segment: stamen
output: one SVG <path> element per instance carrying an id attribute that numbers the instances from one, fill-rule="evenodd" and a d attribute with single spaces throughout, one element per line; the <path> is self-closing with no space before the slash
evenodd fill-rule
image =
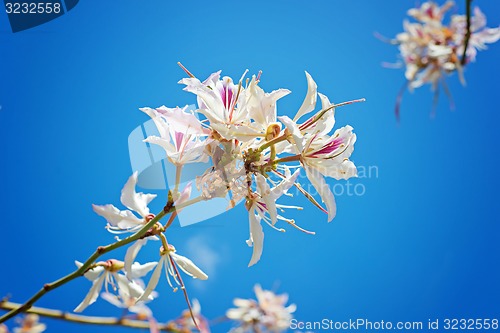
<path id="1" fill-rule="evenodd" d="M 449 100 L 451 110 L 455 110 L 455 106 L 454 99 L 450 90 L 444 78 L 443 77 L 441 81 L 443 88 L 443 89 Z"/>
<path id="2" fill-rule="evenodd" d="M 361 102 L 365 102 L 367 100 L 364 98 L 360 98 L 362 99 L 358 99 L 344 102 L 337 104 L 330 105 L 330 106 L 322 110 L 321 110 L 313 116 L 311 117 L 302 124 L 299 127 L 300 130 L 303 130 L 309 127 L 319 120 L 326 112 L 332 109 L 343 106 L 355 103 Z"/>
<path id="3" fill-rule="evenodd" d="M 184 295 L 190 314 L 192 319 L 195 326 L 198 331 L 201 331 L 195 318 L 191 304 L 189 300 L 189 297 L 186 289 L 185 286 L 173 259 L 170 255 L 169 257 L 170 263 L 172 264 L 174 271 L 175 269 L 175 274 L 179 279 L 180 283 L 178 284 L 180 285 Z"/>
<path id="4" fill-rule="evenodd" d="M 248 69 L 246 69 L 239 81 L 238 86 L 238 88 L 236 96 L 234 99 L 232 104 L 231 107 L 229 115 L 229 120 L 231 123 L 232 119 L 233 113 L 238 100 L 242 85 L 243 80 L 247 73 L 248 73 Z"/>
<path id="5" fill-rule="evenodd" d="M 400 43 L 397 40 L 388 38 L 377 32 L 374 32 L 374 37 L 378 39 L 383 42 L 394 45 L 398 45 Z"/>
<path id="6" fill-rule="evenodd" d="M 406 80 L 402 87 L 401 87 L 396 99 L 395 109 L 395 113 L 396 119 L 399 123 L 400 120 L 400 108 L 402 100 L 404 93 L 409 85 L 409 84 L 411 81 L 410 80 Z"/>
<path id="7" fill-rule="evenodd" d="M 256 81 L 260 81 L 261 73 L 262 75 L 262 70 L 259 70 L 256 80 Z"/>
<path id="8" fill-rule="evenodd" d="M 195 76 L 185 67 L 180 63 L 182 62 L 177 62 L 178 65 L 184 70 L 186 74 L 192 78 L 195 78 Z"/>
<path id="9" fill-rule="evenodd" d="M 282 219 L 291 225 L 295 228 L 307 234 L 311 235 L 315 235 L 315 232 L 309 231 L 302 228 L 297 225 L 294 220 Z"/>

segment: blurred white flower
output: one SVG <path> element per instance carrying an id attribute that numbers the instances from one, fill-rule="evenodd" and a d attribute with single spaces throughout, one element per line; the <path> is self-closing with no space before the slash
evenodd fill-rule
<path id="1" fill-rule="evenodd" d="M 442 21 L 445 14 L 450 8 L 454 6 L 454 1 L 447 1 L 444 5 L 440 7 L 436 3 L 429 1 L 431 2 L 425 2 L 418 8 L 413 8 L 408 11 L 408 15 L 411 16 L 417 20 L 428 24 L 432 24 L 440 26 Z"/>
<path id="2" fill-rule="evenodd" d="M 17 327 L 13 329 L 13 333 L 40 333 L 45 331 L 46 329 L 46 325 L 42 323 L 39 322 L 39 316 L 36 314 L 28 314 L 21 320 L 20 325 L 20 327 Z M 0 326 L 0 333 L 2 328 Z"/>
<path id="3" fill-rule="evenodd" d="M 467 17 L 463 15 L 453 15 L 449 23 L 445 23 L 445 14 L 454 5 L 454 1 L 448 1 L 442 6 L 438 6 L 434 1 L 423 2 L 419 8 L 410 9 L 407 14 L 417 21 L 415 22 L 403 21 L 404 31 L 396 36 L 392 43 L 399 45 L 399 51 L 406 67 L 405 75 L 409 89 L 414 89 L 426 84 L 430 84 L 437 97 L 437 91 L 440 84 L 444 87 L 445 92 L 450 95 L 444 79 L 447 74 L 457 72 L 461 82 L 465 85 L 465 80 L 463 76 L 463 67 L 476 59 L 477 51 L 486 49 L 486 44 L 493 43 L 500 39 L 500 28 L 486 28 L 486 18 L 479 8 L 474 8 L 474 16 L 471 16 L 470 37 L 467 41 Z M 397 115 L 402 94 L 403 89 L 399 96 L 396 111 Z M 468 42 L 465 56 L 463 59 L 465 46 Z"/>
<path id="4" fill-rule="evenodd" d="M 197 332 L 202 333 L 210 333 L 210 329 L 208 320 L 201 314 L 201 306 L 198 300 L 194 299 L 192 302 L 192 313 L 188 310 L 183 311 L 180 317 L 169 323 L 174 328 L 176 332 L 191 333 Z M 193 321 L 193 317 L 196 321 L 197 327 Z"/>
<path id="5" fill-rule="evenodd" d="M 229 309 L 226 313 L 227 317 L 238 322 L 240 326 L 230 331 L 234 333 L 253 332 L 265 329 L 266 332 L 284 332 L 289 328 L 291 319 L 293 318 L 293 314 L 296 310 L 296 306 L 293 304 L 286 306 L 288 299 L 288 295 L 284 294 L 278 295 L 271 291 L 262 289 L 259 284 L 254 287 L 257 300 L 249 299 L 242 299 L 238 298 L 234 299 L 234 304 L 236 308 Z"/>
<path id="6" fill-rule="evenodd" d="M 486 17 L 479 7 L 474 7 L 474 16 L 471 17 L 471 35 L 469 41 L 469 45 L 467 49 L 467 62 L 473 62 L 476 60 L 477 50 L 486 50 L 487 48 L 486 44 L 496 43 L 500 38 L 500 26 L 495 28 L 490 28 L 486 27 L 487 22 Z M 462 15 L 456 15 L 452 17 L 450 26 L 452 31 L 454 31 L 454 42 L 458 46 L 457 50 L 458 54 L 463 54 L 464 42 L 466 31 L 466 16 Z"/>

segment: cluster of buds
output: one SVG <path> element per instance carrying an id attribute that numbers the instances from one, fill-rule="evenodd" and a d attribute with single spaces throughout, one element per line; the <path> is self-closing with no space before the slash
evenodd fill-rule
<path id="1" fill-rule="evenodd" d="M 178 254 L 175 247 L 167 242 L 166 232 L 178 213 L 192 204 L 216 198 L 226 198 L 228 210 L 244 200 L 249 216 L 250 237 L 246 243 L 254 248 L 249 266 L 258 262 L 262 256 L 264 236 L 262 222 L 274 229 L 285 231 L 276 225 L 279 220 L 307 233 L 312 233 L 298 226 L 293 219 L 283 216 L 284 209 L 302 209 L 302 207 L 282 205 L 276 201 L 284 195 L 291 196 L 290 189 L 294 187 L 327 215 L 327 220 L 331 221 L 337 212 L 333 194 L 324 178 L 347 179 L 357 175 L 356 167 L 349 159 L 354 149 L 356 137 L 351 126 L 342 127 L 334 131 L 336 107 L 364 100 L 334 104 L 324 95 L 317 92 L 316 83 L 306 71 L 308 88 L 306 97 L 293 118 L 277 115 L 277 101 L 291 92 L 285 89 L 280 89 L 267 93 L 259 86 L 261 73 L 246 80 L 246 71 L 236 85 L 230 77 L 221 77 L 221 71 L 212 74 L 204 81 L 199 80 L 183 67 L 189 77 L 181 80 L 185 90 L 197 96 L 198 109 L 190 112 L 187 107 L 147 107 L 140 109 L 153 119 L 159 133 L 143 141 L 162 147 L 165 152 L 165 159 L 176 167 L 176 181 L 170 188 L 166 204 L 162 212 L 155 217 L 147 206 L 157 195 L 135 192 L 139 174 L 133 173 L 122 190 L 121 203 L 128 209 L 122 210 L 112 205 L 93 205 L 94 211 L 107 220 L 107 231 L 117 235 L 128 233 L 141 234 L 128 249 L 124 261 L 114 259 L 93 264 L 84 274 L 92 283 L 92 287 L 83 301 L 75 310 L 80 311 L 96 301 L 103 286 L 106 291 L 102 296 L 111 303 L 148 318 L 152 317 L 143 304 L 155 298 L 155 291 L 164 270 L 168 282 L 174 291 L 179 288 L 183 291 L 195 328 L 204 321 L 196 319 L 196 309 L 191 306 L 180 271 L 195 279 L 205 280 L 209 277 L 189 259 Z M 286 311 L 293 312 L 291 307 L 280 309 L 287 298 L 274 296 L 256 286 L 260 307 L 266 313 L 264 326 L 282 327 L 287 321 Z M 158 260 L 141 265 L 135 260 L 140 250 L 149 240 L 160 240 Z M 203 162 L 206 166 L 196 179 L 181 188 L 181 177 L 185 165 Z M 323 206 L 297 182 L 301 169 L 305 169 L 305 174 L 320 197 Z M 151 271 L 151 276 L 146 286 L 140 279 Z M 171 214 L 167 223 L 162 224 L 158 221 L 167 213 Z M 194 184 L 199 195 L 193 199 Z M 322 106 L 317 108 L 318 97 Z"/>
<path id="2" fill-rule="evenodd" d="M 233 333 L 256 332 L 272 332 L 276 333 L 285 331 L 289 328 L 293 315 L 296 310 L 295 304 L 287 305 L 289 295 L 285 294 L 278 295 L 271 291 L 262 289 L 258 284 L 254 288 L 257 300 L 236 298 L 234 301 L 235 308 L 229 309 L 226 313 L 226 317 L 237 322 L 238 326 L 230 331 Z"/>

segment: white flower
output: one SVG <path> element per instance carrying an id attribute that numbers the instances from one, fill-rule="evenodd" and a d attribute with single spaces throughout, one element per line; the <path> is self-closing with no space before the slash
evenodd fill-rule
<path id="1" fill-rule="evenodd" d="M 111 204 L 105 205 L 93 205 L 93 208 L 96 213 L 106 219 L 108 223 L 107 228 L 110 232 L 116 233 L 129 232 L 135 232 L 143 227 L 147 222 L 154 217 L 149 210 L 148 205 L 156 196 L 156 194 L 150 194 L 138 193 L 134 190 L 137 182 L 138 173 L 134 172 L 123 188 L 121 194 L 121 203 L 130 210 L 125 210 L 121 211 Z M 140 217 L 138 217 L 131 211 L 135 211 Z"/>
<path id="2" fill-rule="evenodd" d="M 151 194 L 137 193 L 135 189 L 138 177 L 138 173 L 134 172 L 123 188 L 121 194 L 121 201 L 124 206 L 130 209 L 122 211 L 110 204 L 106 205 L 93 205 L 94 211 L 99 215 L 103 216 L 108 222 L 107 228 L 110 232 L 114 233 L 137 232 L 155 216 L 149 212 L 148 204 L 156 197 L 156 194 Z M 131 266 L 140 250 L 146 243 L 150 239 L 157 240 L 156 236 L 149 237 L 137 240 L 127 251 L 125 258 L 125 270 L 129 276 L 131 271 Z M 135 211 L 141 218 L 137 217 L 131 210 Z"/>
<path id="3" fill-rule="evenodd" d="M 471 19 L 470 36 L 465 59 L 461 59 L 465 48 L 465 38 L 467 31 L 467 18 L 463 15 L 453 15 L 449 24 L 443 23 L 445 14 L 453 5 L 453 1 L 449 1 L 440 7 L 435 2 L 425 2 L 418 8 L 410 9 L 407 13 L 419 22 L 411 23 L 405 20 L 403 24 L 405 31 L 397 35 L 394 43 L 399 45 L 400 52 L 406 67 L 405 75 L 410 89 L 417 88 L 425 84 L 431 84 L 434 91 L 436 91 L 440 83 L 445 84 L 443 79 L 444 75 L 457 71 L 461 82 L 465 84 L 462 71 L 463 65 L 475 60 L 477 51 L 486 49 L 486 44 L 495 42 L 500 39 L 500 28 L 486 28 L 486 18 L 479 8 L 475 8 L 474 15 Z"/>
<path id="4" fill-rule="evenodd" d="M 415 8 L 408 10 L 408 15 L 413 17 L 417 20 L 431 25 L 440 26 L 442 21 L 445 14 L 450 8 L 454 6 L 454 1 L 448 1 L 441 7 L 431 1 L 429 2 L 424 2 L 419 8 Z"/>
<path id="5" fill-rule="evenodd" d="M 210 120 L 211 124 L 238 124 L 246 121 L 248 116 L 248 110 L 244 108 L 238 108 L 237 105 L 243 88 L 239 87 L 240 91 L 238 91 L 238 86 L 234 85 L 233 80 L 229 77 L 220 78 L 221 71 L 212 74 L 202 83 L 196 78 L 188 78 L 182 79 L 179 83 L 187 85 L 184 90 L 195 94 L 198 98 L 199 110 L 197 111 L 204 115 Z"/>
<path id="6" fill-rule="evenodd" d="M 158 109 L 144 108 L 140 109 L 150 116 L 155 123 L 161 136 L 150 136 L 143 141 L 161 146 L 165 151 L 169 161 L 175 165 L 179 166 L 188 163 L 205 162 L 209 159 L 205 152 L 205 147 L 207 143 L 205 139 L 207 132 L 198 120 L 193 114 L 186 112 L 187 106 L 183 108 L 168 108 L 164 106 Z"/>
<path id="7" fill-rule="evenodd" d="M 333 194 L 322 176 L 338 179 L 346 179 L 357 176 L 356 166 L 349 159 L 354 149 L 356 137 L 351 126 L 346 126 L 336 130 L 332 136 L 327 135 L 335 125 L 334 109 L 327 96 L 318 93 L 316 84 L 310 75 L 306 72 L 308 83 L 308 93 L 299 111 L 293 120 L 286 116 L 279 117 L 280 121 L 284 123 L 293 140 L 293 150 L 288 152 L 299 154 L 295 156 L 304 168 L 307 176 L 327 207 L 329 222 L 336 216 L 336 206 Z M 312 111 L 316 108 L 316 95 L 320 97 L 322 108 L 320 112 L 312 116 L 299 126 L 297 122 L 303 115 Z"/>
<path id="8" fill-rule="evenodd" d="M 46 325 L 42 323 L 39 323 L 39 316 L 36 314 L 28 314 L 22 319 L 21 323 L 21 327 L 17 327 L 13 329 L 13 333 L 40 333 L 45 331 L 46 329 Z M 0 333 L 2 329 L 2 327 L 1 326 L 0 329 Z"/>
<path id="9" fill-rule="evenodd" d="M 226 139 L 236 139 L 240 141 L 247 142 L 258 138 L 268 140 L 272 139 L 279 134 L 281 127 L 277 120 L 277 115 L 276 104 L 279 99 L 291 93 L 286 89 L 279 89 L 266 94 L 258 85 L 259 82 L 254 75 L 251 81 L 245 89 L 242 89 L 240 101 L 238 105 L 238 113 L 248 114 L 248 118 L 243 119 L 238 123 L 231 122 L 219 123 L 211 123 L 211 127 Z"/>
<path id="10" fill-rule="evenodd" d="M 198 108 L 197 112 L 206 118 L 201 121 L 183 109 L 162 107 L 157 109 L 143 108 L 154 120 L 160 133 L 159 137 L 149 138 L 145 141 L 162 145 L 165 149 L 170 161 L 178 166 L 204 158 L 210 159 L 211 165 L 196 177 L 196 185 L 200 193 L 200 199 L 224 198 L 229 202 L 226 208 L 230 209 L 245 198 L 249 215 L 250 239 L 246 242 L 254 248 L 249 266 L 258 262 L 262 254 L 264 235 L 261 224 L 262 220 L 274 229 L 277 221 L 283 221 L 304 232 L 314 234 L 296 225 L 294 220 L 277 214 L 287 208 L 302 208 L 282 205 L 276 202 L 281 195 L 286 194 L 290 187 L 294 186 L 314 204 L 326 212 L 320 204 L 296 182 L 301 166 L 305 167 L 307 175 L 320 194 L 327 207 L 330 221 L 335 214 L 335 201 L 323 178 L 327 176 L 342 180 L 355 175 L 356 169 L 349 159 L 356 137 L 349 126 L 340 129 L 330 136 L 335 123 L 335 108 L 355 101 L 333 105 L 328 98 L 317 91 L 317 84 L 306 71 L 307 93 L 302 104 L 293 119 L 277 116 L 277 101 L 291 92 L 286 89 L 280 89 L 267 93 L 260 86 L 260 75 L 254 76 L 243 85 L 246 71 L 236 85 L 230 77 L 221 78 L 220 71 L 212 74 L 203 83 L 184 68 L 190 78 L 183 79 L 178 83 L 185 84 L 185 90 L 197 96 Z M 176 278 L 175 268 L 176 254 L 168 248 L 161 251 L 161 258 L 143 295 L 148 295 L 156 286 L 163 268 L 167 269 L 167 275 Z M 144 241 L 140 239 L 127 250 L 126 263 L 131 262 Z M 289 166 L 283 163 L 300 160 L 300 165 Z M 318 97 L 321 101 L 321 110 L 315 113 Z M 192 262 L 185 262 L 186 270 L 193 269 Z M 183 261 L 179 256 L 177 260 L 182 269 Z M 296 155 L 282 157 L 283 153 Z M 196 269 L 191 274 L 202 273 Z"/>
<path id="11" fill-rule="evenodd" d="M 153 317 L 153 314 L 150 308 L 145 305 L 145 303 L 157 297 L 157 293 L 152 293 L 149 298 L 144 301 L 138 302 L 137 303 L 137 299 L 144 293 L 144 285 L 143 281 L 139 279 L 133 280 L 134 288 L 118 288 L 118 294 L 107 292 L 100 293 L 102 298 L 118 308 L 125 309 L 132 313 L 135 313 L 139 319 L 145 320 Z"/>
<path id="12" fill-rule="evenodd" d="M 128 248 L 126 253 L 124 262 L 125 266 L 125 270 L 129 279 L 132 279 L 132 276 L 130 276 L 131 268 L 132 263 L 134 262 L 138 254 L 142 248 L 147 242 L 150 239 L 154 240 L 158 240 L 158 236 L 151 236 L 136 240 L 133 245 Z M 186 201 L 190 198 L 192 187 L 190 181 L 181 192 L 178 197 L 174 202 L 174 207 Z M 177 210 L 178 214 L 181 210 Z"/>
<path id="13" fill-rule="evenodd" d="M 354 144 L 356 140 L 356 136 L 352 131 L 352 126 L 346 126 L 339 129 L 332 136 L 315 134 L 302 135 L 298 126 L 292 121 L 287 116 L 279 118 L 284 122 L 291 133 L 300 156 L 299 158 L 306 172 L 307 176 L 327 207 L 329 222 L 336 216 L 336 206 L 334 197 L 329 187 L 322 176 L 330 177 L 337 179 L 348 179 L 357 175 L 356 166 L 348 160 L 354 149 Z"/>
<path id="14" fill-rule="evenodd" d="M 487 22 L 486 17 L 478 7 L 474 7 L 474 16 L 471 17 L 471 35 L 469 39 L 469 44 L 467 50 L 467 62 L 474 62 L 476 59 L 477 51 L 487 49 L 486 44 L 490 44 L 496 42 L 500 39 L 500 27 L 494 28 L 487 28 L 486 26 Z M 456 15 L 452 17 L 451 28 L 454 32 L 454 41 L 459 47 L 457 53 L 462 54 L 463 52 L 465 35 L 466 31 L 466 17 L 462 15 Z"/>
<path id="15" fill-rule="evenodd" d="M 92 286 L 83 301 L 75 308 L 74 312 L 80 312 L 96 301 L 103 286 L 104 285 L 106 292 L 109 292 L 109 286 L 111 286 L 113 291 L 121 289 L 127 294 L 133 297 L 139 297 L 142 293 L 142 288 L 134 282 L 129 280 L 125 275 L 118 273 L 124 270 L 124 263 L 120 261 L 112 259 L 105 262 L 101 262 L 91 269 L 87 271 L 84 275 L 88 280 L 92 281 Z M 155 262 L 150 262 L 143 265 L 135 262 L 131 267 L 130 276 L 134 279 L 142 277 L 154 268 L 157 263 Z M 74 261 L 78 268 L 82 267 L 82 262 Z"/>
<path id="16" fill-rule="evenodd" d="M 172 261 L 185 273 L 190 276 L 197 279 L 204 280 L 208 279 L 208 276 L 189 259 L 175 253 L 175 248 L 170 244 L 168 249 L 161 248 L 161 259 L 155 264 L 156 267 L 144 292 L 138 300 L 139 301 L 147 299 L 155 289 L 159 281 L 163 269 L 165 269 L 167 280 L 170 286 L 175 289 L 172 284 L 169 276 L 172 276 L 176 284 L 181 285 L 177 277 L 176 271 L 173 265 Z"/>
<path id="17" fill-rule="evenodd" d="M 201 314 L 201 306 L 198 300 L 194 299 L 192 302 L 192 316 L 190 310 L 184 310 L 180 317 L 170 323 L 175 324 L 176 331 L 183 332 L 198 332 L 198 328 L 200 333 L 210 333 L 209 323 L 207 319 Z M 196 321 L 197 327 L 193 321 L 193 316 Z"/>
<path id="18" fill-rule="evenodd" d="M 284 332 L 289 328 L 290 322 L 296 309 L 294 304 L 287 306 L 288 298 L 287 294 L 277 295 L 271 291 L 263 290 L 259 285 L 255 285 L 254 290 L 257 297 L 257 301 L 250 299 L 242 299 L 236 298 L 234 301 L 235 308 L 230 309 L 225 313 L 228 318 L 239 322 L 241 326 L 238 328 L 231 331 L 233 332 L 252 332 L 260 329 L 264 329 L 268 332 Z"/>

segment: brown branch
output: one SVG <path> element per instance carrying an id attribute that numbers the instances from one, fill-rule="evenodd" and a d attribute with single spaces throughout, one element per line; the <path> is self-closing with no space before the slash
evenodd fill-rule
<path id="1" fill-rule="evenodd" d="M 471 35 L 471 29 L 470 31 L 471 25 L 471 8 L 472 0 L 466 0 L 466 30 L 464 42 L 464 48 L 462 56 L 461 63 L 462 66 L 466 65 L 467 59 L 467 55 L 466 55 Z"/>
<path id="2" fill-rule="evenodd" d="M 151 324 L 147 321 L 132 319 L 112 317 L 89 316 L 79 315 L 63 311 L 39 307 L 32 307 L 25 312 L 36 314 L 43 317 L 51 318 L 65 321 L 75 323 L 91 325 L 112 326 L 116 326 L 140 329 L 149 329 Z M 180 331 L 174 327 L 176 326 L 169 323 L 157 323 L 156 325 L 159 331 L 179 333 Z M 0 300 L 0 309 L 5 310 L 12 310 L 20 308 L 22 304 L 10 302 L 5 300 Z"/>

